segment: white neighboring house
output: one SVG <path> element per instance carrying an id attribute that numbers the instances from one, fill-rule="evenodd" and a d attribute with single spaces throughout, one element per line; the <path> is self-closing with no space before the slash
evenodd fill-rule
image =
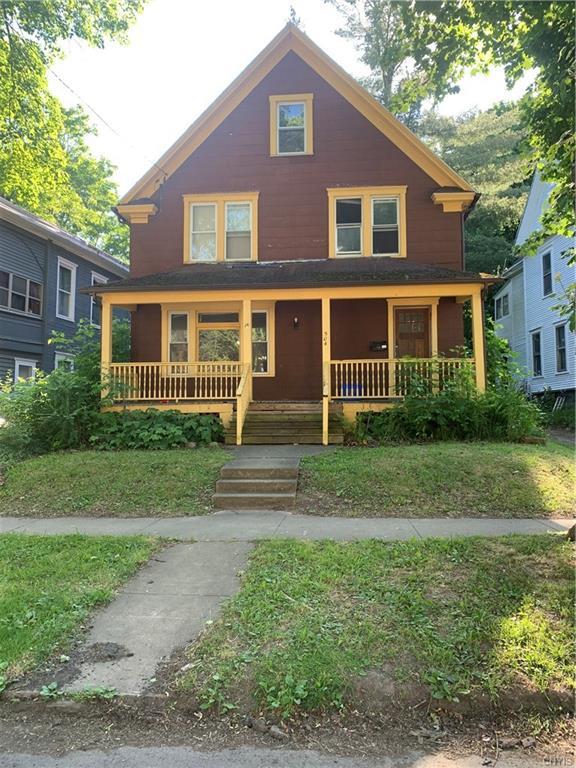
<path id="1" fill-rule="evenodd" d="M 548 389 L 559 392 L 575 389 L 575 334 L 569 330 L 567 320 L 552 308 L 561 302 L 562 289 L 575 280 L 574 270 L 562 256 L 566 250 L 575 246 L 575 239 L 556 235 L 547 239 L 534 256 L 528 256 L 516 262 L 502 274 L 507 281 L 494 296 L 494 310 L 498 336 L 507 339 L 519 365 L 525 372 L 524 382 L 528 393 L 538 393 Z M 516 237 L 516 244 L 520 245 L 535 231 L 540 228 L 540 220 L 553 185 L 544 182 L 535 174 L 522 219 Z"/>

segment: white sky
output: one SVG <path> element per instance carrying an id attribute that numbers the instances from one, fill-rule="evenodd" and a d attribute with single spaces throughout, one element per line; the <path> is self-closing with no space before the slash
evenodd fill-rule
<path id="1" fill-rule="evenodd" d="M 125 46 L 110 44 L 102 51 L 74 41 L 67 46 L 66 57 L 53 66 L 53 71 L 115 130 L 110 129 L 89 112 L 100 134 L 90 142 L 95 152 L 108 158 L 118 167 L 115 176 L 122 193 L 132 186 L 196 118 L 275 36 L 288 20 L 291 0 L 157 0 L 151 0 L 129 33 L 130 43 Z M 366 74 L 353 44 L 333 34 L 341 23 L 337 12 L 321 0 L 292 0 L 305 32 L 328 54 L 353 76 Z M 446 98 L 439 111 L 446 114 L 456 114 L 475 107 L 483 109 L 500 100 L 516 98 L 526 89 L 526 79 L 511 91 L 506 90 L 502 73 L 496 70 L 490 77 L 470 77 L 461 82 L 461 94 Z M 50 75 L 51 90 L 67 105 L 78 103 L 78 99 L 56 78 Z"/>

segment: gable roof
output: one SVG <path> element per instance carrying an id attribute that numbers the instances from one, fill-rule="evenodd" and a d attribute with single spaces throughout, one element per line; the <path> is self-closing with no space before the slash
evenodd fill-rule
<path id="1" fill-rule="evenodd" d="M 30 233 L 43 240 L 49 241 L 61 248 L 80 257 L 101 268 L 105 269 L 119 277 L 125 277 L 129 270 L 129 266 L 104 251 L 92 246 L 82 239 L 65 231 L 56 225 L 39 217 L 27 210 L 15 204 L 3 197 L 0 197 L 0 221 L 5 221 L 13 226 Z"/>
<path id="2" fill-rule="evenodd" d="M 181 136 L 158 161 L 120 200 L 120 204 L 127 204 L 133 201 L 149 198 L 163 181 L 175 172 L 178 168 L 291 50 L 302 59 L 431 177 L 441 186 L 459 190 L 473 191 L 470 185 L 446 164 L 335 62 L 292 23 L 288 23 L 283 29 L 252 62 Z"/>
<path id="3" fill-rule="evenodd" d="M 541 229 L 541 217 L 548 204 L 548 200 L 554 184 L 543 181 L 537 169 L 533 176 L 531 185 L 522 216 L 517 232 L 515 240 L 515 245 L 522 245 L 531 234 Z"/>

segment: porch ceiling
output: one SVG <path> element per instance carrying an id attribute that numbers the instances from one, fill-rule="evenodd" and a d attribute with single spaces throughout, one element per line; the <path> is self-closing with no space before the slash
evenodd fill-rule
<path id="1" fill-rule="evenodd" d="M 389 258 L 340 258 L 330 259 L 232 263 L 193 264 L 185 265 L 177 269 L 100 285 L 95 289 L 82 289 L 86 292 L 108 293 L 137 291 L 204 290 L 224 290 L 278 288 L 299 288 L 454 283 L 490 283 L 498 279 L 469 272 L 451 270 L 442 267 Z"/>

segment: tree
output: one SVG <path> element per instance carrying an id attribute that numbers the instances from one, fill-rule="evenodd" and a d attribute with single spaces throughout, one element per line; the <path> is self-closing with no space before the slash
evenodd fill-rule
<path id="1" fill-rule="evenodd" d="M 470 270 L 497 273 L 515 259 L 514 240 L 530 187 L 530 170 L 523 152 L 528 134 L 523 123 L 519 105 L 502 103 L 486 111 L 473 111 L 454 117 L 441 116 L 433 111 L 424 113 L 419 123 L 417 134 L 439 155 L 481 193 L 481 198 L 466 221 L 465 236 L 466 268 Z"/>
<path id="2" fill-rule="evenodd" d="M 15 0 L 0 0 L 0 164 L 0 194 L 118 256 L 127 257 L 127 235 L 113 217 L 109 209 L 117 197 L 116 187 L 110 179 L 113 168 L 109 162 L 92 156 L 85 141 L 87 134 L 93 131 L 84 112 L 79 109 L 66 110 L 48 90 L 47 69 L 60 53 L 62 41 L 78 37 L 101 48 L 107 40 L 124 40 L 125 33 L 144 5 L 144 0 L 107 0 L 106 4 L 93 0 L 69 0 L 66 4 L 53 0 L 36 0 L 32 4 Z"/>
<path id="3" fill-rule="evenodd" d="M 427 97 L 437 100 L 456 85 L 466 72 L 487 73 L 495 66 L 503 66 L 509 88 L 524 74 L 533 68 L 536 72 L 534 82 L 522 100 L 521 109 L 527 127 L 531 163 L 539 169 L 543 179 L 555 184 L 547 209 L 542 217 L 542 230 L 527 241 L 523 252 L 532 254 L 543 240 L 556 234 L 570 235 L 573 227 L 575 120 L 574 112 L 576 67 L 574 43 L 576 8 L 572 0 L 413 0 L 404 3 L 393 0 L 326 0 L 345 10 L 360 9 L 369 23 L 360 30 L 348 19 L 346 34 L 357 40 L 364 60 L 376 74 L 393 71 L 394 65 L 407 65 L 409 70 L 408 82 L 417 85 L 396 89 L 390 104 L 394 112 L 400 116 L 408 111 L 412 102 Z M 390 34 L 380 22 L 380 17 L 371 18 L 370 11 L 380 6 L 389 7 L 395 26 Z M 575 306 L 576 288 L 574 284 L 567 289 L 564 301 L 572 324 L 576 324 Z M 385 40 L 402 37 L 402 44 L 397 54 L 391 48 L 386 55 L 395 56 L 390 63 L 383 58 Z"/>

